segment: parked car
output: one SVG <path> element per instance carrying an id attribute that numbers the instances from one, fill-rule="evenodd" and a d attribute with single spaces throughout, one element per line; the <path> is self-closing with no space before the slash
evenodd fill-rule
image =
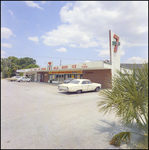
<path id="1" fill-rule="evenodd" d="M 18 78 L 20 78 L 20 76 L 12 76 L 14 77 L 6 78 L 6 80 L 13 81 L 17 81 Z"/>
<path id="2" fill-rule="evenodd" d="M 63 84 L 67 84 L 75 78 L 69 78 L 65 80 L 64 79 Z"/>
<path id="3" fill-rule="evenodd" d="M 24 76 L 21 77 L 16 80 L 19 82 L 23 82 L 21 81 L 26 82 L 30 82 L 31 80 L 31 79 Z"/>
<path id="4" fill-rule="evenodd" d="M 101 84 L 97 83 L 93 83 L 88 79 L 73 79 L 73 80 L 68 83 L 69 84 L 59 84 L 58 86 L 58 90 L 60 91 L 75 92 L 78 94 L 82 93 L 80 92 L 89 91 L 94 91 L 98 92 L 101 88 Z"/>

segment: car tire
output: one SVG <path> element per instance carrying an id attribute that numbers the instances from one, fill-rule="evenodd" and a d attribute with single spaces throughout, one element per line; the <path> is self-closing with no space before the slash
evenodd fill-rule
<path id="1" fill-rule="evenodd" d="M 76 93 L 79 94 L 83 91 L 81 90 L 77 90 Z"/>
<path id="2" fill-rule="evenodd" d="M 98 92 L 99 92 L 100 88 L 101 87 L 96 87 L 95 91 Z"/>

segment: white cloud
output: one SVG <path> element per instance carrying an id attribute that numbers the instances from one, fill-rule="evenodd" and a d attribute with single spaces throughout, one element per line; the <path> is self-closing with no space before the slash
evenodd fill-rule
<path id="1" fill-rule="evenodd" d="M 13 35 L 12 31 L 9 29 L 5 27 L 2 27 L 1 30 L 1 38 L 6 38 L 6 39 L 10 38 L 11 35 Z"/>
<path id="2" fill-rule="evenodd" d="M 1 43 L 1 46 L 4 47 L 8 48 L 12 48 L 12 45 L 8 43 Z"/>
<path id="3" fill-rule="evenodd" d="M 91 62 L 88 60 L 84 61 L 87 62 Z"/>
<path id="4" fill-rule="evenodd" d="M 11 14 L 14 18 L 14 15 L 12 11 L 10 10 L 6 10 Z"/>
<path id="5" fill-rule="evenodd" d="M 135 63 L 133 62 L 138 63 L 139 63 L 139 64 L 144 62 L 144 61 L 148 62 L 148 59 L 137 57 L 132 57 L 126 60 L 127 63 Z"/>
<path id="6" fill-rule="evenodd" d="M 75 44 L 70 44 L 69 47 L 77 47 L 77 45 Z"/>
<path id="7" fill-rule="evenodd" d="M 43 10 L 43 8 L 41 7 L 36 3 L 32 1 L 25 1 L 26 5 L 30 7 L 35 7 Z"/>
<path id="8" fill-rule="evenodd" d="M 98 55 L 98 56 L 106 58 L 109 58 L 110 57 L 110 53 L 108 49 L 104 50 L 95 50 L 100 52 Z"/>
<path id="9" fill-rule="evenodd" d="M 100 46 L 104 49 L 106 49 L 109 42 L 107 38 L 110 30 L 118 34 L 125 43 L 121 43 L 127 46 L 143 46 L 148 44 L 148 6 L 148 2 L 144 2 L 125 1 L 127 2 L 119 1 L 118 2 L 112 1 L 78 1 L 74 3 L 68 3 L 64 6 L 62 8 L 60 12 L 60 16 L 63 23 L 62 25 L 58 26 L 56 30 L 52 30 L 41 36 L 44 44 L 49 46 L 66 45 L 72 46 L 75 45 L 86 48 L 91 47 L 96 47 Z M 121 53 L 124 54 L 124 52 Z"/>
<path id="10" fill-rule="evenodd" d="M 33 41 L 37 44 L 39 42 L 39 38 L 36 36 L 34 37 L 28 37 L 29 40 Z"/>
<path id="11" fill-rule="evenodd" d="M 42 1 L 42 4 L 45 4 L 46 2 L 47 1 Z"/>
<path id="12" fill-rule="evenodd" d="M 125 53 L 122 49 L 120 53 L 121 56 L 125 55 Z"/>
<path id="13" fill-rule="evenodd" d="M 60 48 L 55 50 L 56 51 L 63 52 L 67 52 L 67 49 L 65 48 Z"/>
<path id="14" fill-rule="evenodd" d="M 6 52 L 5 51 L 1 51 L 1 56 L 2 58 L 6 58 Z"/>

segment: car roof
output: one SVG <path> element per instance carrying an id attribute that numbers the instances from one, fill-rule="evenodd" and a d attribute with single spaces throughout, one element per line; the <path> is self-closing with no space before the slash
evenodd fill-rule
<path id="1" fill-rule="evenodd" d="M 73 80 L 82 81 L 91 81 L 88 79 L 75 79 Z"/>

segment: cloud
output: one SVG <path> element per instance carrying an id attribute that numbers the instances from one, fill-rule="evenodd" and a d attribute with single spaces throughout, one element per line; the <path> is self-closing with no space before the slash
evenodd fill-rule
<path id="1" fill-rule="evenodd" d="M 1 43 L 1 46 L 4 47 L 8 48 L 12 48 L 12 45 L 8 43 Z"/>
<path id="2" fill-rule="evenodd" d="M 61 8 L 60 14 L 61 20 L 64 23 L 57 27 L 57 29 L 50 31 L 41 36 L 44 44 L 48 46 L 68 45 L 69 46 L 78 45 L 76 46 L 85 48 L 94 47 L 102 47 L 102 49 L 108 49 L 104 46 L 109 44 L 109 39 L 107 38 L 109 35 L 109 30 L 111 30 L 120 36 L 124 42 L 125 46 L 133 47 L 134 46 L 141 46 L 148 45 L 148 2 L 142 1 L 138 2 L 130 1 L 91 1 L 78 1 L 74 3 L 69 2 Z"/>
<path id="3" fill-rule="evenodd" d="M 87 60 L 84 62 L 92 62 L 88 60 Z"/>
<path id="4" fill-rule="evenodd" d="M 1 56 L 2 58 L 6 58 L 6 52 L 5 51 L 1 51 Z"/>
<path id="5" fill-rule="evenodd" d="M 10 38 L 11 35 L 13 35 L 12 31 L 9 29 L 5 27 L 2 27 L 1 30 L 1 38 L 6 38 L 6 39 Z"/>
<path id="6" fill-rule="evenodd" d="M 77 47 L 77 45 L 75 44 L 70 44 L 69 47 Z"/>
<path id="7" fill-rule="evenodd" d="M 36 36 L 34 37 L 28 37 L 29 40 L 33 41 L 37 44 L 39 42 L 39 38 Z"/>
<path id="8" fill-rule="evenodd" d="M 122 49 L 120 53 L 121 56 L 125 55 L 125 53 Z"/>
<path id="9" fill-rule="evenodd" d="M 110 57 L 110 53 L 108 49 L 104 50 L 95 50 L 100 52 L 98 55 L 98 56 L 106 58 L 109 58 Z"/>
<path id="10" fill-rule="evenodd" d="M 148 62 L 148 59 L 146 59 L 138 57 L 132 57 L 126 60 L 127 63 L 135 63 L 133 62 L 138 63 L 139 63 L 139 64 L 144 62 L 144 61 Z"/>
<path id="11" fill-rule="evenodd" d="M 12 11 L 10 10 L 6 10 L 11 14 L 14 18 L 14 15 Z"/>
<path id="12" fill-rule="evenodd" d="M 65 48 L 60 48 L 55 50 L 56 51 L 63 52 L 67 52 L 67 49 Z"/>
<path id="13" fill-rule="evenodd" d="M 25 1 L 26 5 L 30 7 L 35 7 L 43 10 L 43 8 L 38 5 L 39 4 L 32 2 L 34 1 Z"/>
<path id="14" fill-rule="evenodd" d="M 45 4 L 46 2 L 47 1 L 42 1 L 42 4 Z"/>

